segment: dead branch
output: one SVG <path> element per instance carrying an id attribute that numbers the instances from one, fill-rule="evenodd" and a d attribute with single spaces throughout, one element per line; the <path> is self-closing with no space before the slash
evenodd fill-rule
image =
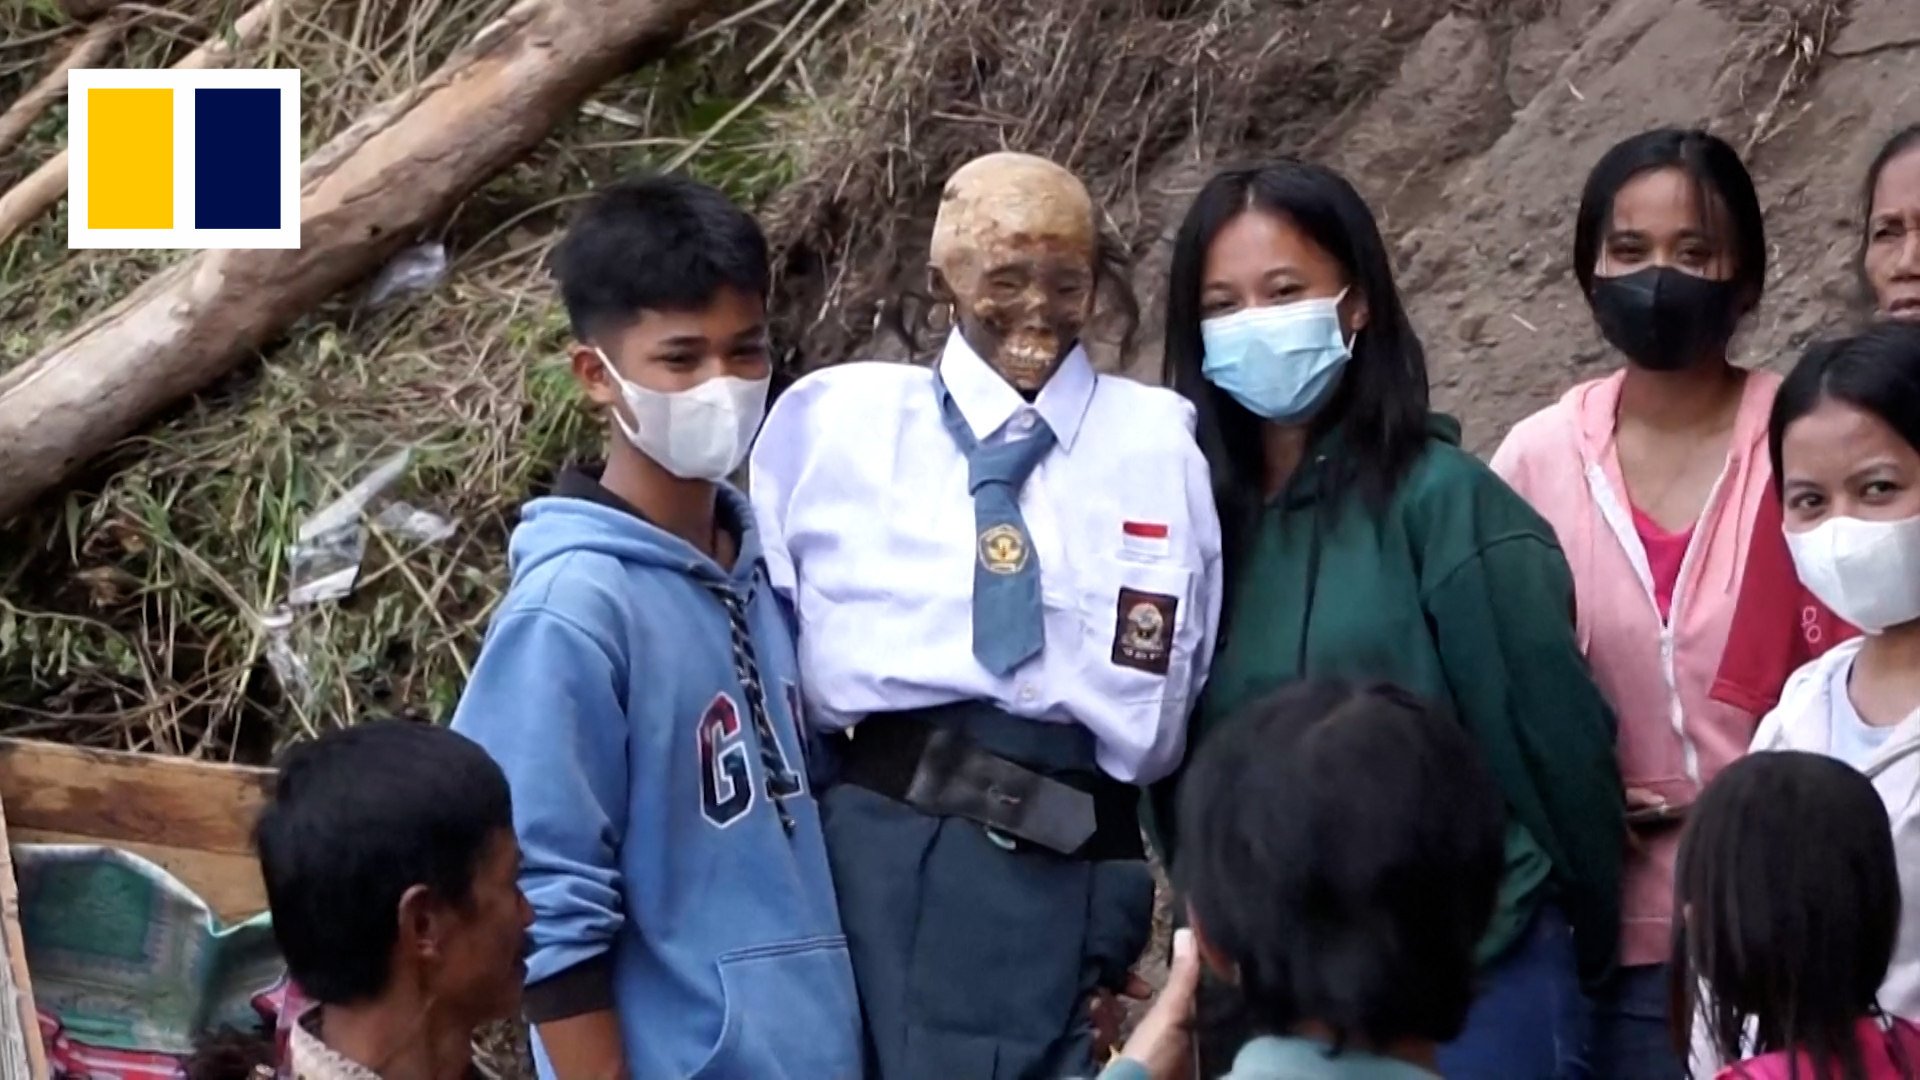
<path id="1" fill-rule="evenodd" d="M 116 15 L 96 22 L 49 72 L 0 115 L 0 156 L 19 141 L 51 104 L 65 94 L 68 70 L 96 66 L 104 58 L 126 26 L 128 20 Z"/>
<path id="2" fill-rule="evenodd" d="M 0 376 L 0 522 L 6 521 L 85 462 L 168 407 L 211 384 L 335 292 L 353 283 L 499 170 L 531 150 L 600 84 L 626 67 L 638 49 L 676 38 L 708 0 L 521 0 L 417 89 L 373 110 L 314 154 L 303 169 L 301 247 L 297 250 L 205 251 L 170 268 L 45 352 Z"/>

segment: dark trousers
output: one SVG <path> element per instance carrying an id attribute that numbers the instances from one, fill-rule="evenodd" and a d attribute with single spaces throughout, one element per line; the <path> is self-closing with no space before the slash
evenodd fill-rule
<path id="1" fill-rule="evenodd" d="M 1045 1080 L 1094 1074 L 1088 999 L 1098 986 L 1120 987 L 1150 934 L 1153 882 L 1144 860 L 1085 861 L 1019 842 L 1012 850 L 976 822 L 934 816 L 851 783 L 832 783 L 820 797 L 823 825 L 869 1039 L 871 1080 Z M 984 705 L 967 704 L 916 713 L 937 723 L 959 725 L 981 748 L 1047 775 L 1095 773 L 1092 739 L 1082 727 L 1015 718 Z M 863 720 L 863 726 L 889 721 L 883 714 Z"/>
<path id="2" fill-rule="evenodd" d="M 1570 926 L 1558 907 L 1550 904 L 1542 908 L 1523 937 L 1482 972 L 1482 983 L 1463 1032 L 1454 1042 L 1438 1049 L 1440 1072 L 1451 1080 L 1583 1080 L 1594 1075 L 1586 1058 L 1591 1022 L 1590 1006 L 1580 987 Z M 1656 1080 L 1652 1077 L 1598 1075 L 1604 1080 Z"/>
<path id="3" fill-rule="evenodd" d="M 1591 1055 L 1594 1076 L 1600 1080 L 1617 1077 L 1632 1080 L 1678 1080 L 1686 1075 L 1685 1067 L 1672 1045 L 1668 1022 L 1669 994 L 1667 965 L 1620 967 L 1595 995 Z"/>

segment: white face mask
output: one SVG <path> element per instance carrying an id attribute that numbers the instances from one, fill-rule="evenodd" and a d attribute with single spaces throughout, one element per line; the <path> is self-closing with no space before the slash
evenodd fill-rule
<path id="1" fill-rule="evenodd" d="M 1896 521 L 1871 521 L 1849 517 L 1834 517 L 1805 532 L 1785 534 L 1801 583 L 1841 619 L 1872 635 L 1920 618 L 1920 516 Z"/>
<path id="2" fill-rule="evenodd" d="M 685 479 L 720 481 L 732 474 L 745 459 L 765 413 L 770 378 L 752 380 L 729 376 L 718 376 L 678 392 L 659 392 L 638 385 L 622 377 L 603 351 L 594 350 L 619 389 L 632 423 L 616 408 L 613 416 L 631 445 L 671 473 Z"/>

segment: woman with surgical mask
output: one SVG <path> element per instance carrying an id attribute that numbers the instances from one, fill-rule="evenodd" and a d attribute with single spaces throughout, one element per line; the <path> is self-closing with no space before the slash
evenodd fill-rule
<path id="1" fill-rule="evenodd" d="M 1782 385 L 1771 414 L 1769 444 L 1785 516 L 1785 532 L 1800 579 L 1827 607 L 1863 631 L 1863 636 L 1831 650 L 1796 673 L 1753 739 L 1754 752 L 1788 749 L 1828 754 L 1858 768 L 1872 780 L 1891 816 L 1904 895 L 1920 895 L 1920 706 L 1920 323 L 1884 321 L 1853 337 L 1813 346 Z M 1920 1017 L 1920 920 L 1904 920 L 1892 965 L 1877 1000 L 1882 1011 L 1906 1018 Z"/>
<path id="2" fill-rule="evenodd" d="M 1575 221 L 1572 268 L 1600 333 L 1622 362 L 1612 374 L 1573 387 L 1559 401 L 1516 425 L 1493 458 L 1493 467 L 1552 524 L 1574 572 L 1580 645 L 1619 720 L 1617 747 L 1632 837 L 1623 877 L 1620 971 L 1596 989 L 1591 1063 L 1596 1076 L 1678 1078 L 1683 1066 L 1670 1048 L 1665 1021 L 1675 854 L 1686 809 L 1720 770 L 1743 754 L 1764 703 L 1746 708 L 1711 697 L 1769 484 L 1764 434 L 1778 376 L 1736 367 L 1729 358 L 1735 330 L 1761 299 L 1767 256 L 1761 209 L 1750 176 L 1732 147 L 1706 132 L 1666 129 L 1634 135 L 1606 151 L 1587 178 Z"/>
<path id="3" fill-rule="evenodd" d="M 1623 804 L 1612 749 L 1613 719 L 1581 660 L 1571 625 L 1572 580 L 1548 525 L 1460 445 L 1458 423 L 1431 411 L 1424 354 L 1402 305 L 1374 216 L 1346 180 L 1315 164 L 1284 162 L 1219 173 L 1200 191 L 1176 239 L 1168 296 L 1166 355 L 1174 385 L 1193 401 L 1222 519 L 1227 605 L 1210 681 L 1189 730 L 1189 756 L 1247 702 L 1306 676 L 1393 682 L 1450 710 L 1471 733 L 1488 763 L 1508 813 L 1500 906 L 1480 950 L 1484 988 L 1460 1040 L 1441 1051 L 1442 1073 L 1455 1079 L 1575 1076 L 1585 1020 L 1577 973 L 1598 977 L 1610 967 L 1616 929 Z M 1155 793 L 1159 835 L 1171 840 L 1179 774 Z M 1207 1056 L 1230 1056 L 1232 1047 L 1215 1045 Z"/>

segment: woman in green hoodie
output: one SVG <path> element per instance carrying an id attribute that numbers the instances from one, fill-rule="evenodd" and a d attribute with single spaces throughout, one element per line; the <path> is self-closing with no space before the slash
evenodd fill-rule
<path id="1" fill-rule="evenodd" d="M 1194 402 L 1222 516 L 1227 602 L 1210 682 L 1189 731 L 1189 755 L 1245 703 L 1304 676 L 1393 682 L 1451 711 L 1479 748 L 1508 808 L 1506 867 L 1495 918 L 1480 950 L 1484 987 L 1461 1038 L 1441 1051 L 1442 1072 L 1453 1080 L 1582 1077 L 1587 1009 L 1581 989 L 1608 974 L 1618 934 L 1618 873 L 1626 834 L 1611 712 L 1590 678 L 1574 635 L 1572 578 L 1549 526 L 1459 443 L 1459 424 L 1431 410 L 1424 353 L 1401 303 L 1374 216 L 1346 180 L 1315 164 L 1286 161 L 1220 173 L 1200 191 L 1176 239 L 1168 296 L 1166 358 L 1174 385 Z M 1160 837 L 1171 838 L 1178 772 L 1155 793 Z"/>

